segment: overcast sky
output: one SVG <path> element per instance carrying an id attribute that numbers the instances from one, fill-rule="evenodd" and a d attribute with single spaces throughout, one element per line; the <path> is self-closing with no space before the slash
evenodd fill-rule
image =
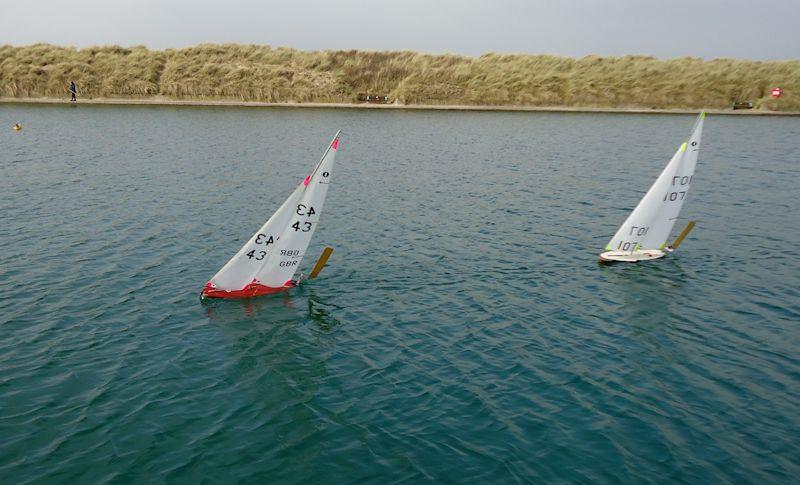
<path id="1" fill-rule="evenodd" d="M 0 0 L 0 44 L 25 45 L 40 42 L 79 46 L 118 44 L 127 46 L 144 44 L 152 48 L 180 47 L 202 43 L 238 42 L 312 49 L 412 50 L 436 53 L 479 55 L 487 52 L 553 54 L 573 56 L 643 54 L 665 58 L 689 55 L 707 58 L 728 57 L 759 59 L 800 59 L 800 0 L 535 0 L 281 0 L 277 1 L 233 0 Z"/>

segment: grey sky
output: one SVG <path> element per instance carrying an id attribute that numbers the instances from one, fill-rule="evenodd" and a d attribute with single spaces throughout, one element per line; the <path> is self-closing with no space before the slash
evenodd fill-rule
<path id="1" fill-rule="evenodd" d="M 180 47 L 202 43 L 239 42 L 312 49 L 412 50 L 437 53 L 449 52 L 476 55 L 488 52 L 560 54 L 569 56 L 643 54 L 665 58 L 689 55 L 707 58 L 730 57 L 757 59 L 800 59 L 800 0 L 771 0 L 765 3 L 754 0 L 471 0 L 292 0 L 270 1 L 238 0 L 50 0 L 0 0 L 0 44 L 24 45 L 39 42 L 80 46 L 109 44 L 132 45 L 143 44 L 153 48 Z"/>

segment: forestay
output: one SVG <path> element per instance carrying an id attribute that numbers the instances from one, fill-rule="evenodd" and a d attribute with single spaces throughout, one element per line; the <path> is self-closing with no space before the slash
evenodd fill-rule
<path id="1" fill-rule="evenodd" d="M 320 218 L 334 166 L 335 157 L 339 147 L 339 131 L 315 168 L 292 193 L 273 215 L 222 268 L 205 286 L 203 296 L 238 298 L 263 294 L 293 286 L 292 279 L 307 249 Z"/>
<path id="2" fill-rule="evenodd" d="M 683 206 L 692 183 L 699 151 L 705 113 L 701 113 L 696 122 L 688 141 L 682 144 L 665 168 L 645 195 L 605 248 L 609 251 L 628 251 L 654 249 L 664 249 L 668 238 Z"/>

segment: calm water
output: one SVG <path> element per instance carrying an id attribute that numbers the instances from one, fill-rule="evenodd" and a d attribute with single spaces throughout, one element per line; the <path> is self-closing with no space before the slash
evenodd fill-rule
<path id="1" fill-rule="evenodd" d="M 450 113 L 210 108 L 4 106 L 0 110 L 0 483 L 188 482 L 388 483 L 436 480 L 451 482 L 788 482 L 800 476 L 800 203 L 800 119 L 708 116 L 695 186 L 682 214 L 700 223 L 675 257 L 645 265 L 599 268 L 596 256 L 690 130 L 694 117 L 596 114 Z M 320 280 L 287 294 L 204 306 L 198 300 L 199 289 L 277 207 L 312 166 L 339 127 L 347 133 L 320 227 L 309 251 L 315 256 L 326 243 L 337 249 Z M 9 129 L 17 120 L 25 126 L 19 134 Z"/>

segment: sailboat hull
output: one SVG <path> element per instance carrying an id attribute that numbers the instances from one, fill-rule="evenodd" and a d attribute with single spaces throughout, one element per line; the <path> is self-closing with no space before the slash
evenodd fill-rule
<path id="1" fill-rule="evenodd" d="M 635 263 L 663 258 L 667 253 L 663 251 L 654 249 L 652 250 L 637 250 L 632 252 L 628 251 L 608 251 L 600 254 L 600 262 L 605 263 L 622 262 Z"/>
<path id="2" fill-rule="evenodd" d="M 270 287 L 256 283 L 252 283 L 240 290 L 233 290 L 229 291 L 216 288 L 210 285 L 205 286 L 201 294 L 201 298 L 237 299 L 243 299 L 272 294 L 284 291 L 296 287 L 295 283 L 290 281 L 282 287 Z"/>

